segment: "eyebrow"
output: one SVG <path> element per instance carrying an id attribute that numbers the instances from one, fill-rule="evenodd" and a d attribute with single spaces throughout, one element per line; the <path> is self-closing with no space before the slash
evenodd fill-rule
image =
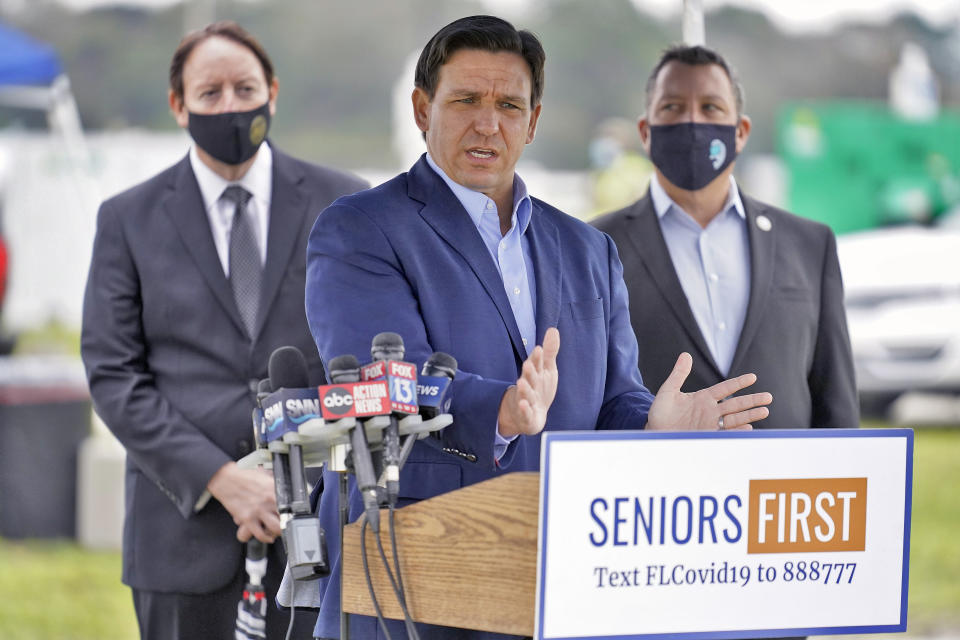
<path id="1" fill-rule="evenodd" d="M 226 81 L 222 78 L 217 78 L 209 80 L 205 79 L 196 82 L 196 87 L 217 87 L 221 86 L 226 82 L 227 84 L 254 83 L 263 82 L 263 80 L 255 75 L 251 74 L 236 78 L 232 78 Z"/>
<path id="2" fill-rule="evenodd" d="M 675 93 L 661 95 L 657 102 L 658 104 L 669 100 L 680 100 L 688 98 L 687 94 Z M 728 104 L 728 99 L 720 94 L 711 93 L 698 96 L 696 97 L 700 100 L 706 99 Z"/>
<path id="3" fill-rule="evenodd" d="M 527 98 L 520 96 L 505 95 L 507 96 L 501 96 L 501 100 L 509 102 L 519 103 L 525 106 L 527 102 Z"/>
<path id="4" fill-rule="evenodd" d="M 466 97 L 480 97 L 484 93 L 479 91 L 468 89 L 455 89 L 450 91 L 450 96 L 455 98 Z M 512 95 L 498 96 L 497 101 L 504 101 L 518 103 L 524 106 L 527 104 L 527 98 Z"/>

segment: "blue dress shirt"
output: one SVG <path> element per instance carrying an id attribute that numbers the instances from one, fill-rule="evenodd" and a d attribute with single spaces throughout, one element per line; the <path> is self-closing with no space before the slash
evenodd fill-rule
<path id="1" fill-rule="evenodd" d="M 746 216 L 736 183 L 731 175 L 729 194 L 726 202 L 718 215 L 704 228 L 669 197 L 654 175 L 651 180 L 650 189 L 651 197 L 674 268 L 702 335 L 720 371 L 727 376 L 733 360 L 746 315 L 751 279 L 749 244 Z"/>
<path id="2" fill-rule="evenodd" d="M 451 180 L 427 153 L 426 158 L 428 164 L 445 182 L 462 205 L 475 225 L 499 272 L 528 356 L 535 346 L 536 334 L 535 310 L 536 289 L 535 276 L 526 232 L 531 220 L 532 204 L 524 182 L 515 173 L 513 188 L 513 209 L 510 228 L 505 235 L 501 233 L 499 214 L 496 203 L 484 194 L 469 189 Z M 498 460 L 514 438 L 505 439 L 497 431 L 495 443 L 495 456 Z"/>

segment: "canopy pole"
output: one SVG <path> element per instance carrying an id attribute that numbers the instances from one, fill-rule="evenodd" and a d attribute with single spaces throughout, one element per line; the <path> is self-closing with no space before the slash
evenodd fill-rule
<path id="1" fill-rule="evenodd" d="M 705 45 L 705 24 L 702 0 L 683 0 L 682 27 L 682 40 L 685 45 L 690 46 L 701 46 Z"/>

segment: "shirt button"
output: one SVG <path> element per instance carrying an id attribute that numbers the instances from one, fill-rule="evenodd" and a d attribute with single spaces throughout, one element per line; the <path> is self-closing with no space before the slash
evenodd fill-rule
<path id="1" fill-rule="evenodd" d="M 520 294 L 520 290 L 519 287 L 516 287 L 513 292 L 515 295 L 519 295 Z"/>
<path id="2" fill-rule="evenodd" d="M 522 338 L 522 342 L 524 346 L 527 346 L 528 342 L 529 341 L 525 338 Z"/>
<path id="3" fill-rule="evenodd" d="M 722 331 L 726 329 L 726 323 L 724 322 L 720 322 L 718 325 L 718 329 Z"/>
<path id="4" fill-rule="evenodd" d="M 719 279 L 719 277 L 717 273 L 712 273 L 708 276 L 712 283 L 713 282 L 717 282 Z"/>

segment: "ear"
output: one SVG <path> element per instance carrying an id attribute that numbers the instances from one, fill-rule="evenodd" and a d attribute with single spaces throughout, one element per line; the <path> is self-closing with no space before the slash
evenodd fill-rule
<path id="1" fill-rule="evenodd" d="M 168 89 L 168 103 L 172 114 L 179 127 L 186 129 L 188 125 L 188 113 L 186 108 L 185 108 L 183 99 L 177 96 L 173 90 L 174 89 Z"/>
<path id="2" fill-rule="evenodd" d="M 269 104 L 269 110 L 271 117 L 275 116 L 276 110 L 276 103 L 279 85 L 278 78 L 275 76 L 272 80 L 269 90 L 269 96 L 268 100 Z"/>
<path id="3" fill-rule="evenodd" d="M 542 107 L 542 103 L 540 103 L 532 111 L 526 142 L 528 144 L 532 143 L 535 137 L 536 129 Z"/>
<path id="4" fill-rule="evenodd" d="M 637 126 L 643 148 L 648 156 L 650 155 L 650 125 L 645 115 L 642 115 L 638 120 Z"/>
<path id="5" fill-rule="evenodd" d="M 416 87 L 411 95 L 415 121 L 419 129 L 425 133 L 429 130 L 430 111 L 431 101 L 429 97 L 423 89 Z"/>
<path id="6" fill-rule="evenodd" d="M 742 114 L 736 128 L 736 150 L 739 155 L 746 145 L 751 129 L 752 123 L 750 117 Z"/>

